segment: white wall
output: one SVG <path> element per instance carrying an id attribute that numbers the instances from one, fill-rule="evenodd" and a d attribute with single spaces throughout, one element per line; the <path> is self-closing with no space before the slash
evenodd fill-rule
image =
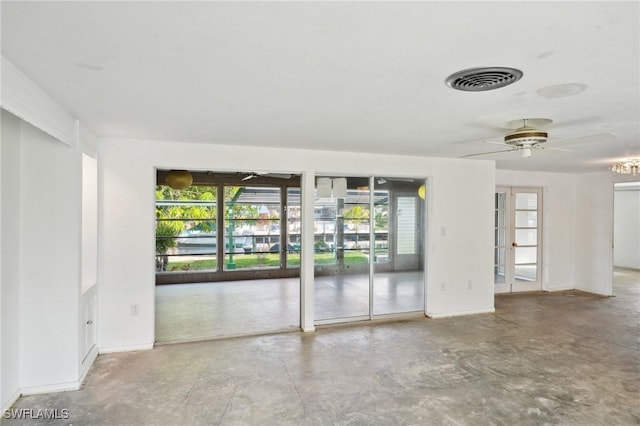
<path id="1" fill-rule="evenodd" d="M 223 171 L 273 171 L 302 173 L 306 176 L 316 174 L 333 174 L 432 177 L 429 195 L 431 228 L 428 244 L 428 264 L 427 312 L 433 316 L 493 311 L 492 234 L 493 219 L 492 204 L 495 179 L 493 162 L 315 151 L 184 143 L 124 140 L 102 140 L 99 145 L 100 217 L 99 232 L 99 346 L 101 352 L 150 348 L 154 342 L 154 207 L 155 167 Z M 131 304 L 140 304 L 139 316 L 130 316 Z M 306 282 L 307 295 L 313 284 Z M 445 282 L 445 290 L 441 290 L 440 282 Z M 456 167 L 464 161 L 465 167 Z"/>
<path id="2" fill-rule="evenodd" d="M 543 208 L 542 221 L 542 289 L 548 291 L 555 291 L 576 288 L 575 268 L 576 256 L 575 240 L 576 236 L 575 218 L 577 213 L 576 208 L 576 183 L 577 175 L 558 173 L 496 170 L 496 186 L 515 186 L 543 188 L 542 204 Z"/>
<path id="3" fill-rule="evenodd" d="M 19 297 L 20 273 L 20 237 L 19 233 L 20 219 L 20 148 L 21 130 L 20 119 L 2 110 L 1 117 L 2 132 L 0 141 L 1 163 L 0 169 L 1 173 L 0 179 L 2 200 L 1 210 L 0 285 L 1 316 L 0 387 L 0 408 L 5 408 L 19 396 L 20 384 L 20 355 L 19 348 L 20 342 Z"/>
<path id="4" fill-rule="evenodd" d="M 613 266 L 613 224 L 614 182 L 630 182 L 638 179 L 630 175 L 621 175 L 607 171 L 597 173 L 584 174 L 580 175 L 576 185 L 577 203 L 576 230 L 579 230 L 576 240 L 576 288 L 587 291 L 605 295 L 613 295 L 612 272 Z"/>
<path id="5" fill-rule="evenodd" d="M 36 392 L 50 388 L 76 387 L 79 375 L 78 342 L 77 326 L 79 319 L 81 224 L 81 152 L 54 140 L 49 136 L 23 122 L 22 127 L 20 177 L 20 207 L 21 211 L 20 242 L 20 335 L 21 387 L 24 393 Z"/>
<path id="6" fill-rule="evenodd" d="M 640 189 L 630 190 L 616 189 L 614 193 L 614 265 L 621 267 L 640 269 Z"/>

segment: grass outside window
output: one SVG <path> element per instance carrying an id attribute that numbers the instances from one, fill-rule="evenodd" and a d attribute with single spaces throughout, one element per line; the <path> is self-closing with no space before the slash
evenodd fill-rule
<path id="1" fill-rule="evenodd" d="M 280 267 L 280 258 L 278 253 L 270 253 L 268 254 L 234 254 L 234 261 L 237 269 L 241 269 L 271 267 Z M 202 270 L 215 270 L 218 262 L 214 258 L 191 261 L 169 261 L 167 267 L 167 271 L 180 271 L 191 270 L 195 271 Z M 360 252 L 345 252 L 345 264 L 366 264 L 368 261 L 368 256 Z M 335 253 L 316 253 L 314 256 L 314 265 L 329 265 L 336 264 Z M 288 255 L 288 265 L 296 267 L 300 265 L 300 253 L 292 253 Z"/>

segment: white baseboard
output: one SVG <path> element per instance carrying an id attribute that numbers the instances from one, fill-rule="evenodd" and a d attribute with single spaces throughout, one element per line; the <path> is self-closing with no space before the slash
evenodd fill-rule
<path id="1" fill-rule="evenodd" d="M 96 359 L 98 355 L 98 350 L 96 345 L 94 345 L 84 359 L 81 366 L 81 370 L 80 375 L 79 382 L 80 386 L 84 381 L 87 375 Z"/>
<path id="2" fill-rule="evenodd" d="M 20 390 L 18 388 L 12 396 L 7 399 L 2 408 L 2 412 L 12 407 L 19 398 L 20 398 L 21 394 Z"/>
<path id="3" fill-rule="evenodd" d="M 566 291 L 575 290 L 575 287 L 571 286 L 566 286 L 568 287 L 558 287 L 548 288 L 544 288 L 543 291 L 548 292 L 557 292 Z"/>
<path id="4" fill-rule="evenodd" d="M 97 353 L 102 354 L 138 351 L 149 350 L 154 348 L 154 342 L 150 343 L 137 345 L 124 346 L 104 347 L 100 347 Z"/>
<path id="5" fill-rule="evenodd" d="M 495 313 L 495 308 L 491 307 L 491 308 L 482 309 L 478 310 L 464 311 L 450 312 L 440 313 L 426 312 L 426 316 L 427 316 L 433 319 L 461 316 L 472 315 L 482 314 Z"/>
<path id="6" fill-rule="evenodd" d="M 68 382 L 53 384 L 37 386 L 25 387 L 21 389 L 21 395 L 33 395 L 46 393 L 67 391 L 78 390 L 80 387 L 80 382 L 76 381 L 72 382 Z"/>
<path id="7" fill-rule="evenodd" d="M 575 288 L 575 290 L 584 292 L 596 295 L 603 296 L 608 296 L 606 297 L 614 296 L 610 293 L 606 293 L 597 291 L 595 291 L 592 289 L 579 288 Z"/>

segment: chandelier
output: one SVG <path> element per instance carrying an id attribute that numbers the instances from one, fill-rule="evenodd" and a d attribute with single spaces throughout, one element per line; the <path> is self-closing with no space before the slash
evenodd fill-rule
<path id="1" fill-rule="evenodd" d="M 621 162 L 613 163 L 610 168 L 611 171 L 621 174 L 631 174 L 635 177 L 640 171 L 640 157 L 636 158 L 631 158 Z"/>

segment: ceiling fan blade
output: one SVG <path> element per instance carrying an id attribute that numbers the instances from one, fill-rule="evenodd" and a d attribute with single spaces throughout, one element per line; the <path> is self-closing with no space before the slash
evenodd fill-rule
<path id="1" fill-rule="evenodd" d="M 292 174 L 287 174 L 271 173 L 267 173 L 266 176 L 275 178 L 286 179 L 290 179 L 292 176 Z"/>
<path id="2" fill-rule="evenodd" d="M 589 116 L 587 117 L 577 118 L 565 120 L 559 120 L 553 123 L 549 126 L 552 130 L 552 131 L 573 126 L 590 125 L 601 121 L 603 117 L 597 116 Z"/>
<path id="3" fill-rule="evenodd" d="M 292 174 L 276 173 L 262 172 L 264 171 L 260 172 L 252 172 L 243 178 L 242 177 L 242 181 L 247 181 L 254 178 L 261 176 L 273 178 L 285 179 L 289 179 L 293 176 Z"/>
<path id="4" fill-rule="evenodd" d="M 540 149 L 547 150 L 558 151 L 567 152 L 573 152 L 572 150 L 563 148 L 547 147 L 539 145 L 538 145 L 535 147 Z"/>
<path id="5" fill-rule="evenodd" d="M 483 141 L 483 142 L 491 144 L 506 146 L 511 146 L 503 142 L 489 141 Z"/>
<path id="6" fill-rule="evenodd" d="M 447 143 L 447 145 L 461 145 L 481 142 L 487 140 L 487 139 L 498 138 L 504 133 L 504 131 L 500 131 L 499 129 L 491 134 L 486 133 L 488 132 L 484 132 L 482 136 L 476 138 L 456 141 Z"/>
<path id="7" fill-rule="evenodd" d="M 403 182 L 415 182 L 415 179 L 409 178 L 388 178 L 386 179 L 390 181 Z"/>
<path id="8" fill-rule="evenodd" d="M 553 141 L 546 142 L 545 145 L 555 148 L 559 148 L 576 145 L 583 144 L 599 143 L 612 142 L 616 140 L 616 136 L 612 133 L 608 132 L 583 136 L 574 138 L 570 138 L 561 140 Z"/>
<path id="9" fill-rule="evenodd" d="M 509 149 L 507 150 L 503 150 L 487 152 L 481 153 L 469 154 L 459 157 L 460 158 L 467 158 L 477 156 L 494 154 L 499 153 L 516 151 L 519 149 Z"/>

